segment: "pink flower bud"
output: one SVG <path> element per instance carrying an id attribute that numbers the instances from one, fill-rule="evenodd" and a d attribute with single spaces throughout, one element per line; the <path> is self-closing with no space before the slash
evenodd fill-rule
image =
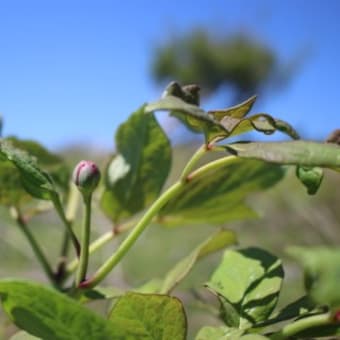
<path id="1" fill-rule="evenodd" d="M 73 176 L 72 176 L 74 184 L 76 185 L 83 194 L 91 194 L 97 186 L 99 182 L 100 178 L 100 172 L 96 164 L 91 161 L 87 161 L 83 160 L 83 161 L 79 162 L 75 168 L 73 172 Z"/>

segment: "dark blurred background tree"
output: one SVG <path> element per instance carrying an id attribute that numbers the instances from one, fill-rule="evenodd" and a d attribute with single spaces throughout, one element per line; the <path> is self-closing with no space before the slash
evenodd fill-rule
<path id="1" fill-rule="evenodd" d="M 152 64 L 152 74 L 157 83 L 164 84 L 172 80 L 175 80 L 184 84 L 196 83 L 200 85 L 203 91 L 202 96 L 206 97 L 225 87 L 231 92 L 233 101 L 240 101 L 254 94 L 261 94 L 269 92 L 275 88 L 286 84 L 295 70 L 296 62 L 281 63 L 277 54 L 273 49 L 245 34 L 235 34 L 222 37 L 214 37 L 205 31 L 198 29 L 186 35 L 174 38 L 163 45 L 156 48 L 155 55 Z"/>

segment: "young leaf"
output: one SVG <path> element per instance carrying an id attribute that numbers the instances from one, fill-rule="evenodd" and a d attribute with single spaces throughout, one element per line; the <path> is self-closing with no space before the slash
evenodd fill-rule
<path id="1" fill-rule="evenodd" d="M 300 140 L 301 141 L 277 142 L 238 143 L 226 145 L 226 149 L 239 157 L 246 158 L 256 159 L 284 165 L 299 165 L 309 167 L 320 167 L 335 168 L 340 167 L 340 146 L 333 144 L 320 143 Z"/>
<path id="2" fill-rule="evenodd" d="M 109 339 L 127 339 L 115 325 L 89 310 L 77 302 L 56 291 L 38 284 L 20 281 L 0 280 L 0 294 L 3 308 L 6 313 L 18 327 L 33 335 L 46 340 L 52 340 L 87 339 L 87 338 L 104 340 Z"/>
<path id="3" fill-rule="evenodd" d="M 173 269 L 167 273 L 160 291 L 161 294 L 167 294 L 172 291 L 177 284 L 189 273 L 197 260 L 204 256 L 222 249 L 227 246 L 235 244 L 237 242 L 235 233 L 231 231 L 222 229 L 206 240 L 198 246 L 187 256 L 175 265 Z"/>
<path id="4" fill-rule="evenodd" d="M 220 295 L 224 298 L 233 306 L 240 316 L 240 328 L 245 328 L 265 320 L 270 316 L 277 303 L 284 273 L 281 262 L 278 258 L 267 252 L 258 248 L 248 248 L 237 250 L 226 250 L 222 261 L 207 284 L 207 287 L 216 294 Z"/>
<path id="5" fill-rule="evenodd" d="M 331 307 L 338 307 L 340 304 L 340 292 L 339 288 L 340 276 L 340 249 L 335 249 L 323 247 L 308 248 L 296 247 L 291 247 L 286 251 L 302 265 L 305 271 L 305 283 L 308 294 L 315 303 L 321 305 L 327 305 Z"/>
<path id="6" fill-rule="evenodd" d="M 234 161 L 208 172 L 203 175 L 191 179 L 177 195 L 164 206 L 159 215 L 159 222 L 170 225 L 181 225 L 189 223 L 222 223 L 254 217 L 257 215 L 245 205 L 244 200 L 251 193 L 265 189 L 277 183 L 283 176 L 283 170 L 279 167 L 257 161 L 245 161 L 241 159 L 235 159 Z"/>
<path id="7" fill-rule="evenodd" d="M 323 169 L 318 167 L 313 167 L 297 166 L 296 171 L 296 175 L 297 177 L 307 189 L 308 194 L 311 195 L 315 195 L 318 190 L 321 184 L 323 177 Z"/>
<path id="8" fill-rule="evenodd" d="M 161 339 L 182 340 L 186 339 L 186 316 L 181 302 L 176 298 L 164 295 L 153 295 L 134 293 L 128 293 L 120 298 L 114 306 L 110 314 L 109 318 L 114 324 L 123 329 L 126 335 L 126 339 L 130 339 L 157 340 Z"/>
<path id="9" fill-rule="evenodd" d="M 232 107 L 222 110 L 217 110 L 209 111 L 209 115 L 210 114 L 218 121 L 220 121 L 227 116 L 240 119 L 245 117 L 250 111 L 252 107 L 256 100 L 257 96 L 254 95 L 248 99 L 241 103 Z"/>
<path id="10" fill-rule="evenodd" d="M 152 114 L 145 114 L 144 106 L 136 112 L 123 124 L 119 128 L 116 135 L 116 140 L 117 154 L 113 158 L 106 169 L 105 180 L 106 188 L 101 200 L 101 206 L 103 210 L 113 221 L 118 222 L 120 219 L 128 217 L 146 208 L 159 194 L 168 175 L 171 164 L 171 149 L 169 141 L 164 132 Z"/>

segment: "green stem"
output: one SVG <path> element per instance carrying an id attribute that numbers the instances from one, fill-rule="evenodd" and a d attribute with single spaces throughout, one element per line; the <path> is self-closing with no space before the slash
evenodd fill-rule
<path id="1" fill-rule="evenodd" d="M 202 144 L 197 150 L 188 162 L 184 168 L 181 175 L 181 179 L 184 180 L 185 180 L 188 175 L 196 164 L 209 149 L 207 145 L 206 144 Z"/>
<path id="2" fill-rule="evenodd" d="M 78 271 L 76 277 L 76 287 L 78 287 L 80 283 L 85 280 L 88 266 L 89 258 L 89 248 L 90 238 L 91 216 L 91 208 L 92 194 L 84 195 L 84 220 L 82 230 L 81 249 L 79 261 Z"/>
<path id="3" fill-rule="evenodd" d="M 321 314 L 303 318 L 296 321 L 285 326 L 278 332 L 271 335 L 271 340 L 280 340 L 287 339 L 301 332 L 317 326 L 330 325 L 331 323 L 331 316 L 329 312 L 325 314 Z"/>
<path id="4" fill-rule="evenodd" d="M 70 239 L 71 237 L 68 229 L 66 229 L 64 233 L 61 250 L 60 253 L 60 257 L 59 262 L 57 266 L 56 278 L 59 282 L 63 282 L 66 277 L 66 267 L 65 269 L 70 243 Z M 79 201 L 80 194 L 76 186 L 70 183 L 70 190 L 69 192 L 65 215 L 68 222 L 71 227 L 75 219 Z"/>
<path id="5" fill-rule="evenodd" d="M 116 235 L 123 233 L 127 231 L 133 227 L 136 224 L 135 221 L 128 221 L 128 222 L 117 226 L 111 231 L 106 232 L 90 244 L 89 248 L 89 252 L 90 256 L 92 254 L 101 248 L 110 241 L 113 240 Z M 68 275 L 72 273 L 77 267 L 79 263 L 79 259 L 75 257 L 67 266 L 66 271 L 66 275 Z"/>
<path id="6" fill-rule="evenodd" d="M 52 268 L 47 260 L 46 256 L 45 255 L 39 245 L 37 241 L 31 232 L 26 222 L 18 209 L 13 207 L 11 210 L 12 215 L 20 229 L 23 233 L 28 241 L 37 259 L 41 265 L 46 275 L 52 284 L 56 285 L 54 274 Z"/>
<path id="7" fill-rule="evenodd" d="M 206 173 L 226 164 L 234 162 L 238 159 L 236 156 L 227 156 L 209 163 L 196 170 L 187 176 L 187 180 L 185 181 L 180 180 L 174 184 L 169 188 L 157 199 L 143 216 L 129 235 L 121 244 L 114 254 L 100 267 L 93 277 L 88 280 L 83 282 L 80 286 L 82 288 L 92 288 L 102 281 L 120 261 L 129 250 L 144 230 L 152 220 L 154 216 L 156 216 L 161 208 L 185 186 L 187 182 Z"/>
<path id="8" fill-rule="evenodd" d="M 72 229 L 71 223 L 66 217 L 64 210 L 60 201 L 59 196 L 55 195 L 57 196 L 53 197 L 52 201 L 57 212 L 68 232 L 69 233 L 75 249 L 77 256 L 79 256 L 80 252 L 80 245 L 78 240 L 75 234 Z"/>
<path id="9" fill-rule="evenodd" d="M 84 281 L 81 285 L 82 288 L 91 288 L 95 286 L 103 280 L 110 272 L 120 261 L 123 257 L 129 250 L 153 218 L 158 212 L 169 200 L 171 198 L 183 188 L 184 182 L 179 181 L 173 185 L 167 190 L 158 198 L 144 215 L 124 241 L 120 245 L 117 250 L 98 270 L 90 280 Z"/>
<path id="10" fill-rule="evenodd" d="M 113 231 L 109 231 L 104 234 L 92 243 L 90 244 L 89 249 L 89 254 L 92 254 L 110 241 L 114 238 L 115 234 Z M 72 273 L 77 267 L 79 263 L 79 259 L 75 258 L 68 264 L 66 269 L 67 273 L 68 274 Z"/>
<path id="11" fill-rule="evenodd" d="M 220 147 L 220 146 L 213 145 L 207 144 L 209 145 L 203 144 L 197 150 L 188 162 L 184 168 L 181 175 L 181 180 L 186 180 L 193 168 L 197 163 L 207 152 L 218 151 L 223 151 L 225 154 L 225 148 Z"/>

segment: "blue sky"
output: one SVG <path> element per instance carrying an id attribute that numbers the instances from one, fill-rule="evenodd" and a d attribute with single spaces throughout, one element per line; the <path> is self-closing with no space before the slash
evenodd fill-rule
<path id="1" fill-rule="evenodd" d="M 153 47 L 165 41 L 174 34 L 185 33 L 198 26 L 206 28 L 214 33 L 247 32 L 274 48 L 283 60 L 287 60 L 302 51 L 308 51 L 308 55 L 298 73 L 287 88 L 277 92 L 256 106 L 256 111 L 265 111 L 292 123 L 301 130 L 306 138 L 323 139 L 333 129 L 340 126 L 338 103 L 340 83 L 340 0 L 287 0 L 221 0 L 159 1 L 51 0 L 0 0 L 0 110 L 5 120 L 4 135 L 15 134 L 23 138 L 35 138 L 54 150 L 71 143 L 80 142 L 95 146 L 112 147 L 114 129 L 134 110 L 143 103 L 157 98 L 163 90 L 151 80 L 150 69 Z"/>

